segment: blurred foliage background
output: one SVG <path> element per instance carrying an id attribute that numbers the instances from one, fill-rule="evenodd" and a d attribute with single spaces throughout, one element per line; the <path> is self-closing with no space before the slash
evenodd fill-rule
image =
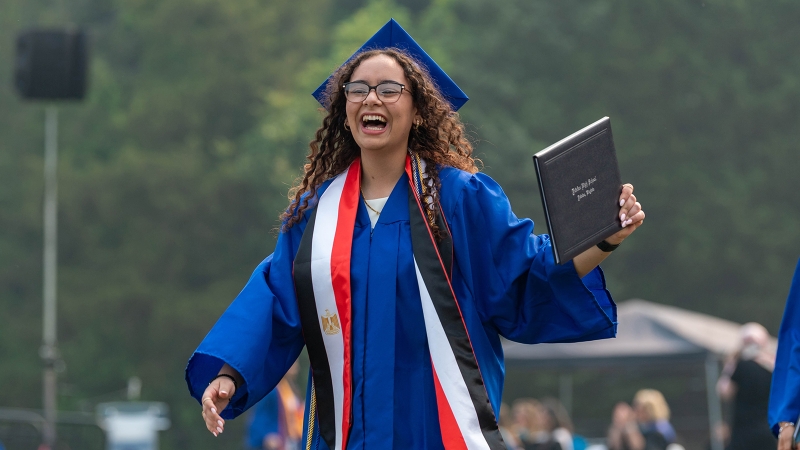
<path id="1" fill-rule="evenodd" d="M 243 422 L 232 423 L 223 437 L 215 441 L 204 430 L 197 405 L 187 394 L 182 373 L 188 356 L 275 242 L 277 219 L 323 114 L 309 93 L 389 18 L 395 17 L 473 99 L 461 110 L 487 172 L 503 185 L 518 215 L 535 218 L 538 233 L 546 233 L 531 158 L 538 150 L 606 114 L 612 118 L 623 179 L 633 183 L 647 213 L 646 225 L 603 265 L 615 299 L 642 298 L 740 321 L 758 321 L 777 332 L 793 269 L 800 253 L 800 202 L 797 195 L 800 170 L 800 59 L 794 57 L 800 37 L 800 3 L 793 1 L 754 2 L 723 0 L 610 1 L 450 0 L 3 0 L 0 22 L 0 378 L 0 406 L 41 408 L 41 337 L 43 104 L 21 102 L 12 86 L 15 35 L 28 27 L 78 25 L 92 36 L 90 91 L 85 102 L 60 107 L 58 340 L 67 369 L 59 377 L 59 407 L 66 410 L 91 409 L 97 401 L 112 399 L 132 375 L 143 379 L 143 399 L 169 403 L 173 427 L 162 434 L 161 449 L 236 448 Z"/>

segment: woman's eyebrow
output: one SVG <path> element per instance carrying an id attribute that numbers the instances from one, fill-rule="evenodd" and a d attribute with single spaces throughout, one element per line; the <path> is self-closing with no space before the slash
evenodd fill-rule
<path id="1" fill-rule="evenodd" d="M 390 79 L 383 79 L 385 80 L 381 80 L 376 84 L 380 84 L 388 82 L 399 84 L 403 84 L 398 81 Z M 358 80 L 352 80 L 350 81 L 351 83 L 356 82 L 364 83 L 369 85 L 369 82 L 365 80 L 360 79 Z"/>

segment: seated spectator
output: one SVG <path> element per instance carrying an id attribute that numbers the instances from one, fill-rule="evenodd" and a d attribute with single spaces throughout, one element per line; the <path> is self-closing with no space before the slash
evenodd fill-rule
<path id="1" fill-rule="evenodd" d="M 536 414 L 535 407 L 535 403 L 533 403 L 533 399 L 525 398 L 521 398 L 513 401 L 512 410 L 513 422 L 511 426 L 512 433 L 518 442 L 518 446 L 522 449 L 522 441 L 530 436 L 533 432 L 528 428 L 532 420 L 532 415 Z"/>
<path id="2" fill-rule="evenodd" d="M 669 445 L 675 442 L 676 437 L 674 429 L 669 422 L 670 411 L 665 399 L 659 391 L 651 389 L 644 389 L 637 392 L 634 398 L 633 407 L 623 402 L 617 404 L 613 413 L 612 424 L 609 430 L 607 439 L 609 450 L 666 450 Z"/>
<path id="3" fill-rule="evenodd" d="M 552 398 L 547 398 L 542 400 L 541 404 L 543 411 L 543 424 L 545 429 L 550 435 L 554 441 L 558 442 L 562 450 L 574 450 L 573 439 L 573 434 L 574 428 L 568 413 L 559 400 Z"/>
<path id="4" fill-rule="evenodd" d="M 505 442 L 507 450 L 519 450 L 522 448 L 515 432 L 515 424 L 510 410 L 507 403 L 503 402 L 500 407 L 500 412 L 498 422 L 498 427 L 504 442 Z"/>
<path id="5" fill-rule="evenodd" d="M 645 436 L 653 431 L 663 436 L 668 444 L 674 443 L 676 439 L 676 434 L 674 429 L 669 421 L 670 417 L 670 410 L 666 401 L 661 392 L 651 389 L 644 389 L 637 392 L 634 398 L 633 406 L 640 428 Z"/>
<path id="6" fill-rule="evenodd" d="M 539 400 L 531 399 L 519 399 L 514 403 L 516 432 L 522 447 L 525 450 L 564 450 L 559 443 L 555 440 L 548 427 L 548 422 L 546 409 Z"/>

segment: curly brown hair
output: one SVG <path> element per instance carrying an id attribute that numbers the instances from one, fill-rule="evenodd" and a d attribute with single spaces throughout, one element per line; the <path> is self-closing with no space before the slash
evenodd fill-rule
<path id="1" fill-rule="evenodd" d="M 472 155 L 473 150 L 459 116 L 445 99 L 424 67 L 411 56 L 402 50 L 391 48 L 365 51 L 356 55 L 337 70 L 327 88 L 325 96 L 328 106 L 328 112 L 310 145 L 310 153 L 304 166 L 304 174 L 289 192 L 290 206 L 281 214 L 282 231 L 286 231 L 300 220 L 316 196 L 317 190 L 322 183 L 345 171 L 361 151 L 350 132 L 346 128 L 346 99 L 341 86 L 350 79 L 353 72 L 363 61 L 378 55 L 386 55 L 392 58 L 400 65 L 409 84 L 408 88 L 422 123 L 411 129 L 408 146 L 410 151 L 417 154 L 428 163 L 425 172 L 433 181 L 437 192 L 440 187 L 438 173 L 439 167 L 450 166 L 473 173 L 479 170 Z M 437 235 L 438 228 L 433 220 L 432 227 Z"/>

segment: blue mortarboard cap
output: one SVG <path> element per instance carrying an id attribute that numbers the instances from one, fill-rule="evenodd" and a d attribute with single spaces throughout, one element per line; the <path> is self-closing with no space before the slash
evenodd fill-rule
<path id="1" fill-rule="evenodd" d="M 363 51 L 375 49 L 396 48 L 407 52 L 426 68 L 442 94 L 449 102 L 454 110 L 457 110 L 466 103 L 469 98 L 456 84 L 436 63 L 414 40 L 394 19 L 391 19 L 380 29 L 350 57 L 348 61 Z M 332 74 L 312 94 L 316 100 L 325 107 L 325 93 L 328 83 L 332 82 Z"/>

